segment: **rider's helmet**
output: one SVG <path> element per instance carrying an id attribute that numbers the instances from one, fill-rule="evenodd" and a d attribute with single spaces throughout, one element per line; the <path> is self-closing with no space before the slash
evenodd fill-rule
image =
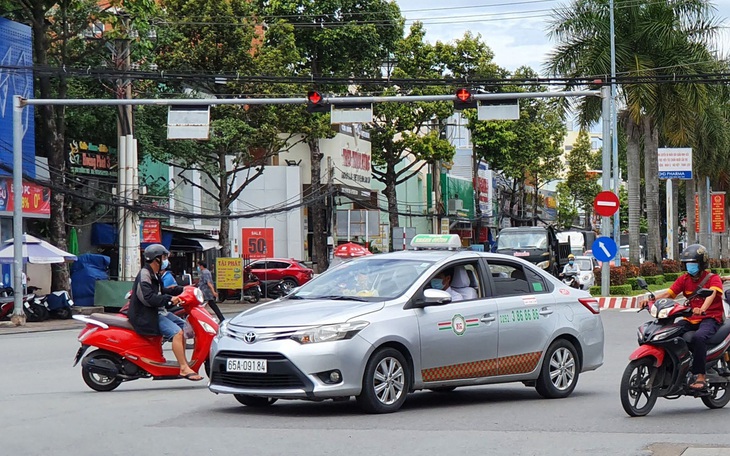
<path id="1" fill-rule="evenodd" d="M 569 254 L 568 256 L 568 260 L 570 261 L 575 260 L 575 256 L 573 254 Z"/>
<path id="2" fill-rule="evenodd" d="M 155 259 L 160 258 L 164 255 L 169 255 L 169 251 L 161 244 L 152 244 L 145 248 L 144 253 L 144 258 L 146 262 L 150 263 L 154 261 Z"/>
<path id="3" fill-rule="evenodd" d="M 681 252 L 680 259 L 681 263 L 694 262 L 698 263 L 699 269 L 700 271 L 704 271 L 708 267 L 709 261 L 709 255 L 707 249 L 703 245 L 699 244 L 693 244 L 688 246 Z"/>

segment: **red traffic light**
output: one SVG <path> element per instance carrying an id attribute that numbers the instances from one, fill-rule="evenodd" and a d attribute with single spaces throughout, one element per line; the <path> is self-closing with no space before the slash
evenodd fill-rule
<path id="1" fill-rule="evenodd" d="M 322 97 L 318 92 L 314 91 L 310 91 L 309 93 L 308 91 L 307 97 L 309 102 L 314 104 L 318 104 L 322 101 Z"/>
<path id="2" fill-rule="evenodd" d="M 471 93 L 468 89 L 464 88 L 459 88 L 456 92 L 456 96 L 459 101 L 466 103 L 471 101 L 472 95 Z"/>

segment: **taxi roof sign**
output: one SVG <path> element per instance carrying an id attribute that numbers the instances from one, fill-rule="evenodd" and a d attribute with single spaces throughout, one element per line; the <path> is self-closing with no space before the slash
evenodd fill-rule
<path id="1" fill-rule="evenodd" d="M 411 241 L 411 247 L 417 250 L 420 249 L 441 249 L 454 250 L 462 247 L 461 240 L 459 236 L 455 234 L 417 234 Z"/>

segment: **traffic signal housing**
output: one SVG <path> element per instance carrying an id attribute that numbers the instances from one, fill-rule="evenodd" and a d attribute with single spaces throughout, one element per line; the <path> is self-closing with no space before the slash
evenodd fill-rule
<path id="1" fill-rule="evenodd" d="M 477 102 L 474 98 L 470 90 L 466 88 L 460 88 L 455 91 L 454 109 L 458 111 L 473 108 L 477 108 Z"/>
<path id="2" fill-rule="evenodd" d="M 307 111 L 311 113 L 325 113 L 330 112 L 330 105 L 324 102 L 324 99 L 320 93 L 316 91 L 309 91 L 307 94 Z"/>

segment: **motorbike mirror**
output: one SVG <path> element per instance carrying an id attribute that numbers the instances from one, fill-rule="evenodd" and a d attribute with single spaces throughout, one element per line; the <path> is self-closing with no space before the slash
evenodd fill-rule
<path id="1" fill-rule="evenodd" d="M 648 285 L 644 278 L 639 277 L 637 280 L 637 283 L 639 287 L 643 289 L 647 289 L 648 287 Z"/>

